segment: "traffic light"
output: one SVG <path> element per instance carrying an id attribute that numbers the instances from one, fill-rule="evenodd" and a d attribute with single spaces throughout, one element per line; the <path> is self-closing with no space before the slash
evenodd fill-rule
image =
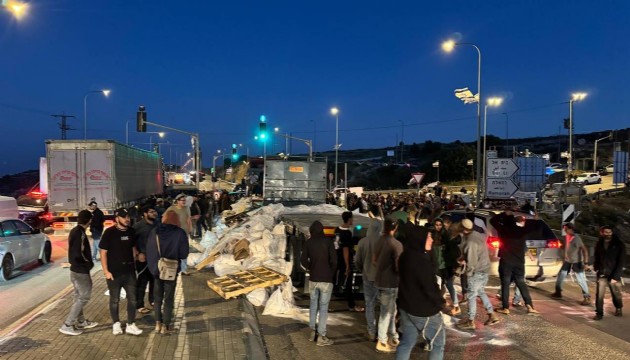
<path id="1" fill-rule="evenodd" d="M 264 142 L 266 141 L 268 136 L 267 132 L 267 128 L 266 117 L 263 115 L 260 116 L 259 129 L 259 138 Z"/>
<path id="2" fill-rule="evenodd" d="M 234 160 L 238 160 L 237 146 L 236 144 L 232 144 L 232 159 Z"/>
<path id="3" fill-rule="evenodd" d="M 567 118 L 563 119 L 564 130 L 565 129 L 570 129 L 570 119 L 568 118 Z"/>
<path id="4" fill-rule="evenodd" d="M 147 119 L 147 115 L 145 107 L 141 105 L 138 109 L 137 116 L 137 132 L 146 132 L 146 128 L 147 124 L 146 125 Z"/>

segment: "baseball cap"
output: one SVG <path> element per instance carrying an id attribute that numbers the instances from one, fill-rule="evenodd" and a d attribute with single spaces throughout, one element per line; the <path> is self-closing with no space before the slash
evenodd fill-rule
<path id="1" fill-rule="evenodd" d="M 87 205 L 89 206 L 93 205 L 97 205 L 97 202 L 96 201 L 92 201 Z"/>
<path id="2" fill-rule="evenodd" d="M 181 193 L 177 195 L 175 199 L 178 200 L 182 198 L 186 198 L 187 196 L 186 194 L 182 193 Z"/>
<path id="3" fill-rule="evenodd" d="M 120 217 L 124 217 L 122 218 L 129 216 L 128 210 L 124 208 L 120 208 L 115 211 L 115 216 Z"/>
<path id="4" fill-rule="evenodd" d="M 463 219 L 461 223 L 464 228 L 468 230 L 472 230 L 474 225 L 473 226 L 473 222 L 469 219 Z"/>

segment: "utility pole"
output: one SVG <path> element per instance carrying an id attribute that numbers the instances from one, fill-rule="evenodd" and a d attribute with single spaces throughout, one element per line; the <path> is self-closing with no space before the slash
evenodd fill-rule
<path id="1" fill-rule="evenodd" d="M 59 123 L 58 124 L 61 131 L 61 140 L 66 140 L 67 138 L 67 131 L 70 130 L 75 130 L 77 129 L 71 128 L 67 125 L 67 118 L 75 118 L 75 116 L 71 115 L 67 115 L 63 114 L 59 115 L 58 114 L 54 114 L 50 116 L 56 118 L 61 118 L 61 122 Z"/>

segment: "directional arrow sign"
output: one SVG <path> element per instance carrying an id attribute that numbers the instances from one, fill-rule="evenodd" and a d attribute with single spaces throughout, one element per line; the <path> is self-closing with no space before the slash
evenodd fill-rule
<path id="1" fill-rule="evenodd" d="M 494 158 L 496 159 L 489 158 L 487 161 L 487 178 L 509 178 L 513 176 L 519 169 L 518 165 L 514 161 L 513 159 L 505 158 Z"/>
<path id="2" fill-rule="evenodd" d="M 510 179 L 492 179 L 488 178 L 486 184 L 486 198 L 510 198 L 518 189 L 515 183 Z"/>

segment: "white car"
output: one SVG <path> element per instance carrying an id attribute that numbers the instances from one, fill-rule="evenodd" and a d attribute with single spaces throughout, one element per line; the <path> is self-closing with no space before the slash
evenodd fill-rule
<path id="1" fill-rule="evenodd" d="M 34 229 L 24 222 L 18 219 L 10 218 L 0 218 L 0 281 L 6 281 L 10 279 L 14 270 L 30 263 L 37 261 L 41 264 L 50 263 L 52 251 L 52 244 L 48 236 L 38 229 Z"/>
<path id="2" fill-rule="evenodd" d="M 614 165 L 612 164 L 610 164 L 605 167 L 606 172 L 610 174 L 614 173 Z"/>
<path id="3" fill-rule="evenodd" d="M 585 173 L 580 175 L 576 178 L 575 182 L 585 184 L 583 185 L 594 184 L 598 184 L 602 182 L 601 175 L 600 175 L 596 173 Z"/>

